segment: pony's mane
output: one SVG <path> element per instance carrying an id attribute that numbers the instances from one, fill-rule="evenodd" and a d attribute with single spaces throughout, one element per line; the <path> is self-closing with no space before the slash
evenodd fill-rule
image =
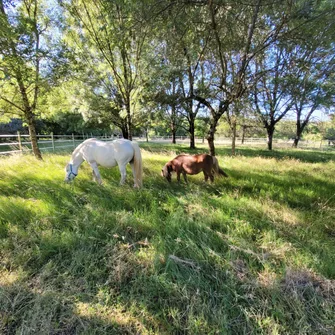
<path id="1" fill-rule="evenodd" d="M 72 157 L 76 157 L 75 156 L 81 149 L 81 148 L 89 142 L 93 141 L 91 140 L 97 141 L 97 139 L 95 138 L 92 138 L 88 139 L 83 142 L 76 147 L 72 154 Z"/>

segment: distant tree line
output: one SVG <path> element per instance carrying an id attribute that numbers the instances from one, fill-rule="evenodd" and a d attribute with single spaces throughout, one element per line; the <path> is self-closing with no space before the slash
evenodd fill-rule
<path id="1" fill-rule="evenodd" d="M 268 138 L 268 150 L 272 149 L 272 139 L 286 121 L 294 119 L 292 137 L 296 146 L 306 130 L 310 131 L 316 111 L 332 113 L 335 93 L 334 78 L 335 7 L 333 1 L 285 0 L 258 0 L 229 2 L 221 0 L 171 0 L 159 1 L 60 0 L 54 2 L 43 0 L 0 0 L 0 123 L 17 117 L 23 120 L 31 137 L 33 152 L 37 158 L 42 158 L 36 135 L 38 131 L 79 132 L 85 127 L 98 131 L 118 129 L 125 138 L 132 139 L 133 135 L 166 132 L 172 136 L 172 142 L 181 132 L 190 138 L 190 148 L 195 148 L 195 136 L 202 136 L 207 140 L 210 154 L 215 155 L 215 136 L 225 128 L 232 139 L 232 151 L 234 155 L 236 139 L 249 135 L 252 131 L 263 132 Z"/>

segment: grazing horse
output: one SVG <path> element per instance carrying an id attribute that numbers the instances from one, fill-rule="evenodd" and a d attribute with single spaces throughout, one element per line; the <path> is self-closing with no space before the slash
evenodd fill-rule
<path id="1" fill-rule="evenodd" d="M 161 175 L 171 182 L 171 172 L 176 172 L 178 182 L 180 182 L 180 174 L 183 174 L 184 179 L 187 184 L 187 174 L 192 175 L 200 173 L 201 171 L 204 173 L 205 181 L 207 181 L 209 177 L 212 183 L 214 180 L 214 174 L 221 175 L 228 177 L 228 176 L 219 166 L 217 158 L 213 156 L 207 154 L 203 154 L 191 155 L 182 154 L 177 156 L 173 159 L 167 163 L 166 163 L 161 172 Z"/>
<path id="2" fill-rule="evenodd" d="M 77 175 L 79 166 L 85 161 L 92 167 L 93 173 L 93 179 L 100 184 L 102 183 L 101 177 L 98 169 L 98 165 L 105 167 L 113 167 L 118 165 L 121 175 L 120 185 L 124 184 L 126 177 L 126 166 L 129 162 L 131 166 L 134 178 L 134 187 L 142 187 L 142 160 L 141 153 L 138 143 L 124 139 L 120 139 L 108 142 L 104 142 L 93 138 L 86 140 L 77 147 L 72 154 L 70 162 L 66 166 L 65 170 L 66 172 L 65 181 L 68 182 L 72 181 Z"/>

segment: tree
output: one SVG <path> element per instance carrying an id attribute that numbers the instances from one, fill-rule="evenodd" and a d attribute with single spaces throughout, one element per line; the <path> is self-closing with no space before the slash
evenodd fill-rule
<path id="1" fill-rule="evenodd" d="M 328 109 L 334 104 L 335 96 L 334 74 L 335 66 L 334 47 L 333 43 L 335 36 L 335 27 L 333 19 L 331 6 L 327 14 L 321 15 L 329 5 L 327 2 L 322 1 L 311 3 L 305 8 L 304 17 L 311 21 L 307 26 L 303 26 L 289 41 L 289 48 L 291 56 L 291 62 L 293 66 L 291 72 L 288 76 L 287 86 L 294 102 L 293 106 L 296 116 L 296 131 L 293 146 L 297 147 L 303 132 L 310 121 L 315 111 L 322 109 Z M 301 20 L 300 16 L 297 20 Z"/>
<path id="2" fill-rule="evenodd" d="M 272 150 L 273 142 L 273 136 L 276 124 L 285 117 L 292 107 L 294 102 L 292 96 L 288 94 L 286 88 L 285 78 L 291 70 L 290 63 L 290 53 L 284 46 L 277 44 L 272 47 L 271 51 L 266 55 L 259 57 L 256 62 L 256 69 L 262 73 L 262 76 L 253 89 L 253 101 L 255 112 L 257 116 L 263 124 L 267 132 L 267 145 L 269 150 Z"/>
<path id="3" fill-rule="evenodd" d="M 206 73 L 210 74 L 209 79 L 211 90 L 210 97 L 203 95 L 200 91 L 195 93 L 193 98 L 207 107 L 211 112 L 210 126 L 207 138 L 211 155 L 215 155 L 214 138 L 219 119 L 228 111 L 229 106 L 242 97 L 248 90 L 248 82 L 254 83 L 256 75 L 250 65 L 251 61 L 276 41 L 287 21 L 287 14 L 290 9 L 290 2 L 275 2 L 268 6 L 261 6 L 261 0 L 256 0 L 249 4 L 237 3 L 232 6 L 228 3 L 209 1 L 203 16 L 209 24 L 207 28 L 211 33 L 211 38 L 206 55 Z M 280 6 L 280 10 L 274 7 Z"/>
<path id="4" fill-rule="evenodd" d="M 329 2 L 322 1 L 297 2 L 293 4 L 293 8 L 286 32 L 278 37 L 278 39 L 266 53 L 255 58 L 255 67 L 262 76 L 256 83 L 253 90 L 253 102 L 256 113 L 266 128 L 268 136 L 268 149 L 272 150 L 272 139 L 276 124 L 291 110 L 296 113 L 296 133 L 293 146 L 297 146 L 304 129 L 309 122 L 313 113 L 322 106 L 328 106 L 333 102 L 334 92 L 330 87 L 332 81 L 331 77 L 334 67 L 334 61 L 332 41 L 334 36 L 333 9 Z"/>
<path id="5" fill-rule="evenodd" d="M 155 75 L 160 78 L 155 80 L 151 80 L 150 90 L 147 86 L 145 97 L 145 105 L 154 110 L 155 108 L 159 111 L 155 117 L 166 121 L 171 132 L 172 136 L 172 143 L 175 144 L 176 142 L 176 134 L 178 130 L 181 126 L 183 121 L 183 116 L 180 111 L 180 94 L 178 91 L 178 78 L 174 77 L 169 71 L 164 75 L 164 71 L 158 70 Z M 150 111 L 146 114 L 150 115 Z"/>
<path id="6" fill-rule="evenodd" d="M 156 20 L 152 30 L 155 37 L 155 46 L 153 54 L 162 61 L 156 64 L 156 70 L 155 75 L 163 79 L 164 84 L 167 88 L 170 84 L 174 85 L 174 95 L 168 94 L 176 100 L 170 99 L 170 112 L 172 117 L 179 120 L 179 114 L 184 117 L 183 127 L 188 133 L 190 140 L 190 148 L 195 149 L 195 121 L 201 106 L 198 102 L 193 99 L 194 90 L 202 79 L 202 56 L 206 46 L 206 41 L 204 38 L 203 24 L 199 22 L 198 18 L 202 11 L 201 6 L 189 6 L 182 2 L 160 2 L 154 6 L 153 12 L 158 12 L 160 20 Z M 174 112 L 178 108 L 179 113 Z M 151 16 L 155 17 L 155 13 Z"/>
<path id="7" fill-rule="evenodd" d="M 334 113 L 330 115 L 330 122 L 328 122 L 328 126 L 326 132 L 325 139 L 327 139 L 329 144 L 334 146 L 335 144 L 335 115 Z"/>
<path id="8" fill-rule="evenodd" d="M 132 139 L 132 132 L 133 124 L 132 120 L 133 114 L 133 110 L 137 94 L 141 87 L 141 66 L 142 56 L 146 47 L 145 43 L 146 39 L 146 25 L 136 19 L 138 14 L 143 8 L 145 4 L 134 1 L 115 1 L 100 0 L 96 1 L 88 0 L 76 0 L 69 3 L 62 2 L 64 6 L 74 19 L 68 23 L 73 27 L 73 38 L 78 41 L 77 45 L 81 50 L 81 54 L 84 58 L 88 56 L 93 58 L 96 67 L 102 66 L 107 70 L 106 76 L 110 82 L 112 89 L 116 109 L 126 114 L 127 130 L 124 134 L 125 138 Z"/>
<path id="9" fill-rule="evenodd" d="M 44 14 L 45 9 L 41 1 L 33 0 L 20 1 L 14 5 L 8 1 L 0 0 L 0 95 L 0 100 L 2 100 L 2 109 L 11 115 L 18 115 L 23 118 L 27 122 L 34 156 L 39 159 L 43 159 L 37 143 L 36 126 L 36 115 L 38 100 L 43 84 L 43 79 L 41 75 L 43 67 L 43 61 L 47 54 L 46 45 L 42 45 L 42 39 L 46 37 L 50 21 Z"/>

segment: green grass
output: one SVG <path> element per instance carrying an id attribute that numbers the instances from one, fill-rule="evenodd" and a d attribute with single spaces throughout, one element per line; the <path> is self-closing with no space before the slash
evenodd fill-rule
<path id="1" fill-rule="evenodd" d="M 189 185 L 177 184 L 174 176 L 172 184 L 168 184 L 160 175 L 161 167 L 179 152 L 191 152 L 186 147 L 143 143 L 144 187 L 135 191 L 129 169 L 126 186 L 119 187 L 119 169 L 101 169 L 104 186 L 94 184 L 88 164 L 83 164 L 73 185 L 63 183 L 65 165 L 70 153 L 44 154 L 44 161 L 39 162 L 29 155 L 0 158 L 0 334 L 330 334 L 334 333 L 335 285 L 335 152 L 292 150 L 264 151 L 253 149 L 239 149 L 236 157 L 229 156 L 229 148 L 220 146 L 217 150 L 220 164 L 229 175 L 228 179 L 216 179 L 214 184 L 204 184 L 202 175 L 189 176 Z M 205 147 L 200 147 L 197 152 L 207 151 Z"/>

